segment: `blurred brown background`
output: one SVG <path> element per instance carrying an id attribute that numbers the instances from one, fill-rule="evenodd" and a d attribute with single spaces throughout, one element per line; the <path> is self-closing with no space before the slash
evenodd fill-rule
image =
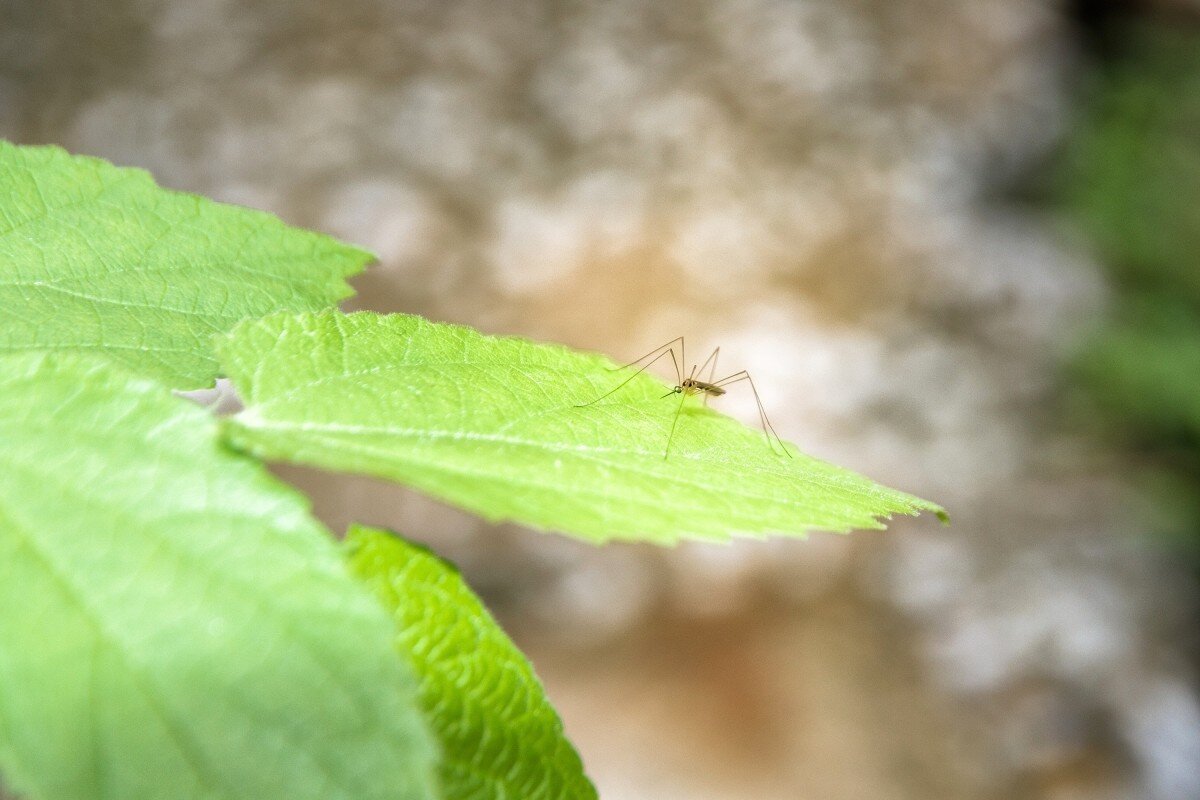
<path id="1" fill-rule="evenodd" d="M 660 550 L 627 544 L 597 549 L 510 526 L 491 526 L 393 486 L 284 467 L 278 471 L 313 496 L 318 513 L 337 531 L 352 520 L 385 525 L 423 540 L 459 563 L 536 665 L 606 800 L 1000 798 L 1185 800 L 1200 797 L 1200 710 L 1196 690 L 1196 558 L 1167 538 L 1138 476 L 1149 456 L 1142 439 L 1111 435 L 1129 420 L 1093 412 L 1095 391 L 1075 366 L 1118 307 L 1125 280 L 1075 211 L 1129 196 L 1082 170 L 1060 177 L 1111 65 L 1128 58 L 1138 24 L 1200 38 L 1200 4 L 939 0 L 721 0 L 703 3 L 644 0 L 295 0 L 0 0 L 0 135 L 26 143 L 48 142 L 151 170 L 162 184 L 264 209 L 374 249 L 381 263 L 356 280 L 354 307 L 407 312 L 604 351 L 623 361 L 683 333 L 698 351 L 721 345 L 723 365 L 752 370 L 776 428 L 807 451 L 946 505 L 955 523 L 901 519 L 888 532 Z M 718 406 L 753 424 L 752 397 L 731 392 Z M 1173 471 L 1175 498 L 1197 497 L 1193 473 Z M 1185 403 L 1200 376 L 1164 368 L 1182 382 Z M 1172 140 L 1190 154 L 1200 124 Z M 1169 190 L 1163 208 L 1198 208 Z M 1089 163 L 1118 164 L 1103 148 Z"/>

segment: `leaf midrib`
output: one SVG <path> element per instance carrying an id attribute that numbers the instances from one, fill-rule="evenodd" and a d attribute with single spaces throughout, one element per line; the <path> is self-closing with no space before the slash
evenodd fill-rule
<path id="1" fill-rule="evenodd" d="M 270 419 L 256 413 L 261 406 L 254 406 L 232 417 L 232 421 L 250 430 L 313 431 L 332 435 L 363 436 L 383 435 L 400 437 L 475 441 L 516 446 L 556 453 L 567 453 L 584 457 L 607 454 L 640 458 L 662 458 L 661 451 L 634 450 L 626 448 L 571 444 L 542 440 L 532 440 L 475 431 L 401 427 L 384 427 L 323 422 L 295 422 Z M 844 483 L 836 482 L 836 476 L 824 474 L 796 474 L 755 464 L 741 466 L 779 478 L 806 482 L 827 489 L 848 492 L 854 496 L 875 497 L 878 492 L 861 491 Z M 673 458 L 683 459 L 709 470 L 725 473 L 741 471 L 723 462 L 716 462 L 699 455 L 677 454 Z M 690 483 L 677 476 L 645 473 L 659 479 L 675 481 L 708 491 L 728 491 L 727 487 Z M 776 497 L 744 494 L 749 498 L 779 501 Z M 608 465 L 623 469 L 628 466 L 626 462 L 617 461 Z"/>
<path id="2" fill-rule="evenodd" d="M 600 461 L 604 466 L 639 472 L 648 477 L 667 482 L 672 482 L 718 496 L 734 495 L 747 500 L 783 504 L 798 512 L 835 520 L 833 524 L 814 521 L 807 524 L 814 527 L 830 526 L 828 529 L 848 530 L 865 524 L 869 520 L 877 528 L 880 517 L 893 513 L 913 513 L 918 507 L 912 504 L 875 513 L 859 508 L 855 516 L 837 514 L 829 509 L 799 504 L 785 497 L 757 495 L 744 490 L 734 492 L 727 486 L 713 486 L 673 476 L 663 476 L 624 464 Z M 408 457 L 393 450 L 378 450 L 356 441 L 358 451 L 388 463 L 402 462 L 425 470 L 514 485 L 524 485 L 543 492 L 561 495 L 562 487 L 555 483 L 543 483 L 524 476 L 519 481 L 509 478 L 502 481 L 492 472 L 475 468 L 471 465 L 453 465 Z M 572 492 L 592 495 L 608 501 L 618 500 L 625 505 L 634 504 L 657 508 L 652 501 L 635 496 L 618 495 L 588 486 L 574 486 Z M 760 539 L 768 534 L 753 530 L 753 524 L 725 533 L 720 533 L 714 528 L 692 529 L 686 532 L 712 539 L 727 540 L 730 534 Z M 762 518 L 756 514 L 744 514 L 739 511 L 739 504 L 730 499 L 727 504 L 733 517 L 751 523 Z M 321 435 L 322 431 L 318 431 L 314 440 L 324 439 L 326 448 L 345 451 L 345 440 Z M 273 455 L 272 448 L 255 439 L 265 456 Z M 849 490 L 857 501 L 871 496 Z M 847 487 L 828 487 L 840 493 L 848 491 Z M 604 539 L 629 538 L 605 534 Z M 542 446 L 518 441 L 514 443 L 534 447 Z M 719 465 L 704 461 L 706 469 Z M 666 537 L 671 541 L 680 539 L 678 534 Z M 577 453 L 578 457 L 587 458 L 587 454 Z"/>

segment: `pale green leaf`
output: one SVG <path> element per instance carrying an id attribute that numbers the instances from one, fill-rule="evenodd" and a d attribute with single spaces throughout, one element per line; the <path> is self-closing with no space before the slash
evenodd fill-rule
<path id="1" fill-rule="evenodd" d="M 254 462 L 221 446 L 212 416 L 148 379 L 132 377 L 96 356 L 28 354 L 0 355 L 0 769 L 15 790 L 36 799 L 265 798 L 429 798 L 435 769 L 433 749 L 416 704 L 414 677 L 392 648 L 392 625 L 373 598 L 352 578 L 336 545 L 309 515 L 305 500 Z"/>
<path id="2" fill-rule="evenodd" d="M 861 476 L 801 454 L 791 458 L 771 451 L 761 434 L 690 399 L 678 423 L 668 459 L 663 457 L 678 400 L 661 398 L 668 387 L 645 372 L 602 402 L 579 408 L 608 391 L 625 376 L 600 356 L 514 338 L 492 338 L 465 327 L 432 323 L 415 316 L 323 313 L 273 316 L 241 325 L 218 346 L 220 360 L 241 394 L 247 409 L 230 421 L 230 439 L 262 456 L 391 478 L 495 520 L 508 519 L 597 541 L 618 538 L 670 543 L 684 537 L 725 540 L 728 536 L 882 527 L 881 516 L 940 509 L 932 503 L 878 485 Z"/>
<path id="3" fill-rule="evenodd" d="M 93 351 L 178 389 L 210 385 L 217 372 L 211 349 L 212 334 L 229 330 L 237 321 L 281 310 L 304 311 L 328 307 L 352 292 L 343 278 L 361 270 L 371 255 L 316 233 L 290 228 L 271 215 L 157 187 L 148 172 L 116 167 L 96 158 L 73 156 L 56 147 L 18 147 L 0 140 L 0 352 L 33 349 Z"/>
<path id="4" fill-rule="evenodd" d="M 420 701 L 442 750 L 441 787 L 445 800 L 590 800 L 598 795 L 585 775 L 579 756 L 564 735 L 561 722 L 530 665 L 463 580 L 457 570 L 426 549 L 379 530 L 356 526 L 348 534 L 349 559 L 352 569 L 372 590 L 395 619 L 397 648 L 410 659 L 420 679 Z"/>

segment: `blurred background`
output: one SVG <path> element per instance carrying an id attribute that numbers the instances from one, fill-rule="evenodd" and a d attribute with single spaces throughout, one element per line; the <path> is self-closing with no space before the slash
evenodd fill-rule
<path id="1" fill-rule="evenodd" d="M 905 518 L 886 531 L 716 546 L 593 548 L 556 536 L 485 523 L 391 485 L 282 467 L 336 531 L 352 520 L 394 527 L 456 561 L 534 662 L 605 800 L 1007 798 L 1200 799 L 1197 591 L 1200 568 L 1200 0 L 1065 3 L 1034 0 L 570 0 L 77 0 L 0 0 L 0 136 L 25 143 L 50 143 L 151 170 L 162 184 L 260 208 L 374 249 L 381 263 L 356 280 L 355 308 L 401 311 L 603 351 L 624 362 L 682 333 L 697 353 L 721 345 L 723 365 L 752 370 L 776 428 L 804 450 L 946 505 L 955 524 Z M 717 405 L 755 425 L 753 398 L 733 392 Z"/>

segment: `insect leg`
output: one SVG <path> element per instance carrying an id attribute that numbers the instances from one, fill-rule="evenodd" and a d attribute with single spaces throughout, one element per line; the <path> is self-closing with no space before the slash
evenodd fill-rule
<path id="1" fill-rule="evenodd" d="M 708 383 L 713 383 L 719 352 L 720 348 L 718 346 L 699 368 L 699 371 L 702 375 L 706 367 L 710 367 L 709 373 Z M 703 404 L 707 407 L 709 396 L 706 392 L 703 399 Z"/>
<path id="2" fill-rule="evenodd" d="M 684 344 L 682 335 L 649 352 L 643 356 L 627 364 L 609 371 L 615 371 L 636 365 L 648 358 L 654 356 L 650 360 L 618 385 L 608 392 L 587 403 L 581 404 L 575 404 L 577 408 L 591 405 L 613 394 L 651 366 L 664 355 L 670 353 L 677 375 L 677 386 L 682 380 L 679 364 L 680 360 L 675 357 L 674 346 L 677 341 L 682 352 Z"/>
<path id="3" fill-rule="evenodd" d="M 647 369 L 663 356 L 669 353 L 675 358 L 673 348 L 661 352 L 647 363 L 612 389 L 604 394 L 587 403 L 574 405 L 578 408 L 589 406 L 611 395 L 623 387 Z"/>
<path id="4" fill-rule="evenodd" d="M 680 341 L 681 345 L 681 357 L 678 361 L 675 356 L 673 348 L 668 351 L 671 355 L 677 378 L 676 385 L 680 385 L 682 382 L 682 371 L 681 367 L 683 342 L 681 336 Z"/>
<path id="5" fill-rule="evenodd" d="M 682 410 L 683 405 L 686 400 L 688 394 L 686 391 L 681 393 L 681 399 L 673 420 L 663 458 L 667 460 L 677 423 Z"/>
<path id="6" fill-rule="evenodd" d="M 717 381 L 712 385 L 719 386 L 725 386 L 745 380 L 749 382 L 753 393 L 760 416 L 760 421 L 769 446 L 774 453 L 774 445 L 771 439 L 772 434 L 775 440 L 789 457 L 793 457 L 786 445 L 770 423 L 754 383 L 748 371 L 744 370 Z"/>
<path id="7" fill-rule="evenodd" d="M 720 348 L 716 347 L 711 356 L 712 361 L 709 378 L 709 383 L 713 382 L 718 361 Z"/>
<path id="8" fill-rule="evenodd" d="M 641 357 L 619 367 L 611 368 L 610 371 L 615 371 L 633 366 L 653 355 L 669 348 L 678 342 L 682 346 L 683 337 L 681 336 L 667 342 L 660 346 L 653 349 L 645 354 Z"/>

